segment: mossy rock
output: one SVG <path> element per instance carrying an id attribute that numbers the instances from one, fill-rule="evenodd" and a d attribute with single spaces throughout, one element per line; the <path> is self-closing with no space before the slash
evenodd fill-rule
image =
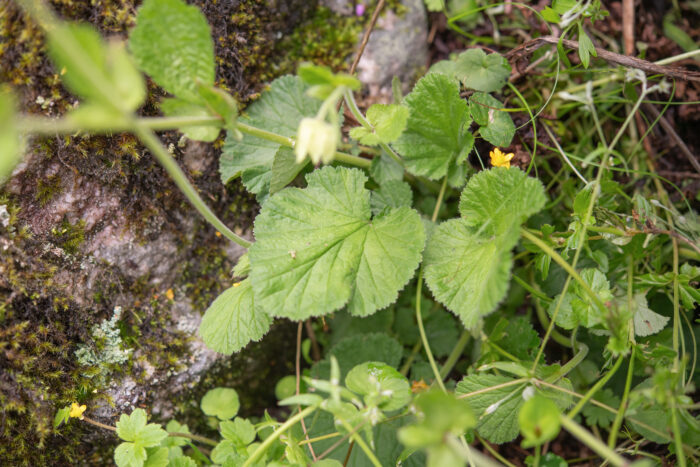
<path id="1" fill-rule="evenodd" d="M 54 411 L 75 401 L 88 404 L 92 417 L 112 425 L 119 411 L 130 411 L 136 404 L 154 408 L 161 419 L 170 414 L 188 415 L 187 408 L 213 384 L 236 387 L 249 414 L 274 404 L 274 380 L 290 372 L 294 338 L 289 323 L 275 326 L 269 338 L 251 346 L 239 355 L 224 359 L 205 348 L 195 335 L 200 316 L 216 295 L 231 283 L 230 271 L 242 249 L 230 245 L 196 214 L 153 158 L 130 134 L 107 137 L 81 135 L 33 138 L 26 156 L 8 183 L 0 189 L 0 203 L 9 213 L 8 225 L 0 224 L 0 428 L 0 465 L 111 465 L 112 434 L 75 421 L 54 431 L 52 426 Z M 316 8 L 316 2 L 296 0 L 211 2 L 196 0 L 211 24 L 217 52 L 217 83 L 245 101 L 277 75 L 294 71 L 297 61 L 308 59 L 340 67 L 351 53 L 361 24 Z M 46 58 L 41 31 L 14 5 L 5 3 L 0 23 L 0 35 L 7 39 L 0 46 L 0 82 L 10 83 L 20 98 L 22 111 L 54 118 L 65 113 L 76 101 L 61 85 L 60 78 Z M 177 132 L 159 135 L 213 210 L 235 231 L 248 236 L 258 206 L 239 184 L 223 187 L 217 174 L 221 140 L 211 144 L 183 141 Z M 97 2 L 55 0 L 50 3 L 62 18 L 90 23 L 106 36 L 126 37 L 139 2 L 108 0 Z M 103 346 L 93 335 L 93 328 L 110 319 L 116 306 L 122 309 L 118 332 L 125 348 L 133 349 L 124 365 L 79 366 L 75 353 L 81 344 Z M 342 24 L 344 47 L 308 48 L 308 43 L 336 25 Z M 150 82 L 148 100 L 139 113 L 146 116 L 159 115 L 158 103 L 165 93 Z M 99 374 L 107 375 L 105 388 L 99 381 Z"/>

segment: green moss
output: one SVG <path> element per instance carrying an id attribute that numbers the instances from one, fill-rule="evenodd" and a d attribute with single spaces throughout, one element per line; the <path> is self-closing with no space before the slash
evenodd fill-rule
<path id="1" fill-rule="evenodd" d="M 337 71 L 347 67 L 346 61 L 354 51 L 357 40 L 363 29 L 364 18 L 341 16 L 324 7 L 318 7 L 313 17 L 300 25 L 289 35 L 285 37 L 276 44 L 275 52 L 278 57 L 274 64 L 275 72 L 281 74 L 295 72 L 299 62 L 306 61 L 326 65 Z"/>
<path id="2" fill-rule="evenodd" d="M 43 208 L 60 190 L 61 184 L 61 178 L 57 173 L 42 180 L 39 180 L 35 196 L 35 198 Z"/>
<path id="3" fill-rule="evenodd" d="M 85 240 L 85 221 L 81 219 L 74 224 L 70 223 L 67 219 L 64 219 L 59 226 L 52 229 L 51 232 L 63 250 L 72 255 L 76 254 Z"/>

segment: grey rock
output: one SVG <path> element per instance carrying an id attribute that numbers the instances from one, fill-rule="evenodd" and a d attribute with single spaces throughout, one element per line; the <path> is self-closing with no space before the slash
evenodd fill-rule
<path id="1" fill-rule="evenodd" d="M 368 87 L 371 96 L 389 96 L 391 92 L 391 82 L 394 76 L 398 76 L 404 87 L 404 92 L 408 91 L 413 83 L 426 68 L 428 59 L 428 46 L 427 42 L 428 26 L 427 15 L 424 7 L 423 0 L 403 0 L 408 11 L 399 15 L 388 9 L 378 20 L 357 68 L 359 80 Z"/>

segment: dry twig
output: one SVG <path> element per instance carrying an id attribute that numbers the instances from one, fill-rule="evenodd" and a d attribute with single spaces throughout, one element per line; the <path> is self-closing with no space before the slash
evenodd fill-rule
<path id="1" fill-rule="evenodd" d="M 661 74 L 670 77 L 691 81 L 700 81 L 700 72 L 691 71 L 679 68 L 658 65 L 648 61 L 625 55 L 614 53 L 601 48 L 595 47 L 598 57 L 608 62 L 626 67 L 639 69 L 650 74 Z M 573 40 L 563 39 L 552 36 L 544 36 L 529 41 L 519 46 L 504 55 L 510 60 L 521 57 L 532 53 L 539 48 L 547 44 L 554 45 L 560 43 L 567 48 L 577 50 L 579 46 L 578 42 Z"/>

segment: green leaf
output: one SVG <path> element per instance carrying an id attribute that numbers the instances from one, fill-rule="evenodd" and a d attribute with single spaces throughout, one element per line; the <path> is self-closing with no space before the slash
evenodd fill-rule
<path id="1" fill-rule="evenodd" d="M 596 425 L 601 428 L 608 429 L 611 425 L 615 418 L 615 413 L 612 413 L 596 405 L 589 403 L 584 406 L 582 412 L 586 419 L 586 423 L 590 426 Z M 609 389 L 607 388 L 600 391 L 595 394 L 595 399 L 612 407 L 619 407 L 622 400 Z"/>
<path id="2" fill-rule="evenodd" d="M 425 279 L 435 298 L 456 314 L 468 329 L 475 326 L 481 317 L 491 312 L 503 298 L 508 288 L 512 259 L 511 250 L 519 238 L 517 227 L 530 215 L 541 209 L 545 202 L 544 189 L 539 181 L 529 178 L 519 169 L 496 168 L 483 171 L 471 178 L 462 195 L 460 203 L 461 219 L 454 219 L 440 224 L 430 238 L 425 253 Z"/>
<path id="3" fill-rule="evenodd" d="M 597 306 L 590 296 L 583 289 L 580 284 L 576 282 L 572 287 L 574 296 L 571 299 L 571 306 L 580 324 L 589 328 L 601 323 L 604 319 L 602 312 Z M 583 280 L 593 291 L 603 303 L 610 302 L 613 298 L 609 283 L 605 275 L 597 269 L 588 268 L 581 271 L 580 275 Z"/>
<path id="4" fill-rule="evenodd" d="M 48 45 L 49 54 L 61 72 L 61 79 L 70 91 L 90 101 L 111 107 L 123 112 L 130 112 L 139 107 L 145 98 L 145 84 L 143 78 L 133 64 L 123 45 L 116 42 L 107 46 L 97 31 L 88 25 L 63 23 L 49 30 Z"/>
<path id="5" fill-rule="evenodd" d="M 506 147 L 510 145 L 515 132 L 515 128 L 512 119 L 508 113 L 502 110 L 503 104 L 492 96 L 488 94 L 477 92 L 470 97 L 469 104 L 470 110 L 473 120 L 481 126 L 479 132 L 482 137 L 487 141 L 497 147 Z"/>
<path id="6" fill-rule="evenodd" d="M 180 456 L 172 459 L 170 459 L 169 467 L 197 467 L 197 463 L 192 459 L 188 457 L 184 456 Z"/>
<path id="7" fill-rule="evenodd" d="M 206 415 L 215 416 L 221 420 L 227 420 L 232 418 L 239 412 L 240 404 L 237 392 L 230 388 L 219 387 L 209 390 L 201 400 L 201 409 Z"/>
<path id="8" fill-rule="evenodd" d="M 555 438 L 558 434 L 561 428 L 560 419 L 560 411 L 556 404 L 551 400 L 543 396 L 535 395 L 527 400 L 520 409 L 518 415 L 518 421 L 523 438 L 522 446 L 527 448 L 541 445 Z"/>
<path id="9" fill-rule="evenodd" d="M 220 426 L 220 430 L 222 437 L 234 443 L 238 447 L 245 447 L 254 441 L 256 437 L 256 432 L 252 423 L 249 420 L 238 417 L 232 421 L 228 420 L 221 422 Z"/>
<path id="10" fill-rule="evenodd" d="M 466 102 L 460 97 L 458 84 L 444 74 L 429 74 L 421 79 L 404 101 L 410 112 L 406 129 L 394 146 L 398 152 L 404 156 L 407 170 L 415 175 L 427 177 L 431 179 L 439 179 L 445 176 L 453 162 L 458 159 L 465 149 L 467 131 L 470 121 Z"/>
<path id="11" fill-rule="evenodd" d="M 181 424 L 175 420 L 170 420 L 166 426 L 166 431 L 169 433 L 190 433 L 189 427 L 185 424 Z M 188 439 L 184 437 L 172 436 L 168 436 L 162 441 L 162 445 L 167 447 L 184 446 L 188 444 Z"/>
<path id="12" fill-rule="evenodd" d="M 383 152 L 380 157 L 373 158 L 370 168 L 370 174 L 371 178 L 381 185 L 389 181 L 402 181 L 404 173 L 403 167 L 394 159 Z"/>
<path id="13" fill-rule="evenodd" d="M 539 463 L 539 467 L 567 467 L 568 463 L 561 457 L 550 452 L 549 452 L 542 456 Z M 534 458 L 533 456 L 526 456 L 525 462 L 528 467 L 535 465 Z"/>
<path id="14" fill-rule="evenodd" d="M 528 176 L 522 171 L 516 168 L 495 167 L 488 170 L 481 171 L 472 177 L 463 191 L 460 198 L 459 209 L 462 217 L 467 225 L 479 230 L 486 235 L 507 235 L 520 226 L 526 219 L 543 209 L 546 202 L 544 187 L 539 180 Z"/>
<path id="15" fill-rule="evenodd" d="M 531 321 L 525 317 L 521 316 L 513 318 L 508 318 L 501 336 L 496 337 L 494 341 L 503 349 L 522 360 L 526 360 L 534 356 L 533 354 L 540 344 L 540 340 L 539 335 L 532 325 Z M 493 334 L 489 340 L 494 340 Z"/>
<path id="16" fill-rule="evenodd" d="M 360 81 L 353 76 L 345 73 L 333 73 L 329 67 L 307 63 L 303 63 L 298 67 L 297 75 L 306 83 L 312 86 L 308 93 L 319 99 L 324 100 L 337 88 L 342 86 L 351 90 L 359 90 L 361 86 Z"/>
<path id="17" fill-rule="evenodd" d="M 0 187 L 11 173 L 15 166 L 20 160 L 21 154 L 19 136 L 16 130 L 15 123 L 15 100 L 8 88 L 0 87 Z"/>
<path id="18" fill-rule="evenodd" d="M 411 207 L 412 203 L 413 195 L 411 188 L 406 182 L 400 181 L 388 181 L 380 186 L 378 190 L 372 192 L 370 200 L 371 211 L 373 215 L 377 215 L 386 208 L 390 208 Z"/>
<path id="19" fill-rule="evenodd" d="M 576 0 L 553 0 L 552 8 L 553 8 L 555 12 L 561 15 L 573 9 L 578 6 L 579 2 Z"/>
<path id="20" fill-rule="evenodd" d="M 364 187 L 366 176 L 357 169 L 325 167 L 307 175 L 308 188 L 304 189 L 288 188 L 272 196 L 263 207 L 255 223 L 256 241 L 249 251 L 251 266 L 250 277 L 257 304 L 271 315 L 300 320 L 329 313 L 347 305 L 349 312 L 357 316 L 366 316 L 395 302 L 399 291 L 412 276 L 420 260 L 425 237 L 419 215 L 409 208 L 392 209 L 375 218 L 370 218 L 369 192 Z"/>
<path id="21" fill-rule="evenodd" d="M 483 437 L 492 442 L 499 444 L 511 441 L 516 438 L 519 432 L 518 419 L 518 414 L 524 402 L 523 393 L 526 388 L 526 383 L 504 386 L 515 379 L 499 375 L 473 374 L 466 377 L 456 386 L 456 395 L 468 395 L 465 399 L 471 406 L 478 418 L 477 430 Z M 566 409 L 571 403 L 571 397 L 559 391 L 545 388 L 540 389 L 529 386 L 526 391 L 545 396 L 553 400 L 560 409 Z M 564 378 L 559 381 L 558 385 L 569 390 L 573 390 L 569 379 Z M 470 394 L 477 391 L 484 391 L 474 395 Z M 496 389 L 492 389 L 498 385 L 504 385 Z"/>
<path id="22" fill-rule="evenodd" d="M 203 103 L 206 107 L 211 115 L 218 116 L 223 120 L 225 127 L 230 129 L 235 128 L 238 115 L 238 102 L 227 92 L 213 86 L 209 86 L 198 83 L 198 91 Z"/>
<path id="23" fill-rule="evenodd" d="M 181 99 L 192 102 L 198 102 L 202 100 L 197 90 L 197 83 L 212 87 L 215 77 L 214 50 L 209 26 L 203 14 L 194 6 L 189 6 L 180 0 L 146 0 L 139 9 L 136 20 L 136 26 L 130 33 L 129 46 L 136 60 L 138 67 L 154 79 L 156 83 L 170 93 Z"/>
<path id="24" fill-rule="evenodd" d="M 475 426 L 477 421 L 468 402 L 453 395 L 435 390 L 418 395 L 414 404 L 417 410 L 420 422 L 414 425 L 403 428 L 398 433 L 399 440 L 408 447 L 420 448 L 437 444 L 441 444 L 446 434 L 457 436 L 463 435 L 466 430 Z"/>
<path id="25" fill-rule="evenodd" d="M 55 429 L 59 427 L 62 423 L 66 423 L 69 419 L 70 409 L 71 411 L 71 406 L 69 406 L 58 409 L 55 415 L 53 423 L 53 428 Z"/>
<path id="26" fill-rule="evenodd" d="M 406 127 L 409 115 L 409 111 L 407 107 L 400 105 L 391 104 L 387 105 L 383 104 L 373 104 L 367 111 L 366 116 L 374 131 L 361 127 L 352 128 L 349 135 L 363 144 L 370 145 L 377 145 L 381 143 L 390 143 L 398 139 Z"/>
<path id="27" fill-rule="evenodd" d="M 230 460 L 234 461 L 232 465 L 242 465 L 244 460 L 233 442 L 225 439 L 215 446 L 211 453 L 211 460 L 218 464 L 223 464 Z"/>
<path id="28" fill-rule="evenodd" d="M 431 346 L 431 349 L 435 357 L 446 357 L 453 349 L 457 342 L 459 335 L 459 327 L 450 313 L 441 308 L 429 314 L 424 319 L 426 337 Z"/>
<path id="29" fill-rule="evenodd" d="M 250 342 L 260 340 L 268 331 L 272 322 L 271 317 L 255 306 L 253 294 L 249 278 L 241 282 L 236 284 L 219 295 L 206 311 L 199 328 L 199 333 L 207 346 L 213 350 L 228 355 L 239 351 Z"/>
<path id="30" fill-rule="evenodd" d="M 376 405 L 384 411 L 392 411 L 402 408 L 411 400 L 412 396 L 410 385 L 406 377 L 393 368 L 381 362 L 371 361 L 356 366 L 349 371 L 345 379 L 345 384 L 348 389 L 364 397 L 367 406 Z"/>
<path id="31" fill-rule="evenodd" d="M 297 405 L 309 406 L 314 405 L 320 404 L 324 399 L 315 394 L 301 394 L 299 395 L 294 395 L 283 399 L 278 402 L 278 405 L 282 406 Z"/>
<path id="32" fill-rule="evenodd" d="M 295 137 L 302 118 L 315 116 L 322 103 L 304 94 L 307 88 L 299 78 L 292 76 L 284 76 L 272 82 L 269 89 L 262 93 L 261 97 L 246 109 L 246 116 L 238 120 L 243 123 L 290 138 Z M 225 141 L 220 161 L 220 171 L 222 182 L 227 183 L 234 178 L 241 176 L 248 191 L 264 197 L 269 191 L 272 175 L 271 171 L 278 151 L 282 145 L 268 140 L 245 134 L 241 140 L 237 140 L 233 132 L 229 132 Z M 276 188 L 280 187 L 277 181 Z"/>
<path id="33" fill-rule="evenodd" d="M 497 53 L 486 54 L 482 49 L 475 48 L 464 51 L 457 57 L 454 70 L 456 78 L 460 80 L 465 88 L 473 89 L 477 91 L 486 92 L 494 92 L 499 90 L 506 84 L 511 72 L 511 68 L 507 61 L 504 57 Z"/>
<path id="34" fill-rule="evenodd" d="M 368 361 L 380 361 L 392 367 L 398 367 L 403 354 L 403 348 L 397 340 L 384 333 L 367 333 L 351 336 L 341 341 L 330 349 L 325 359 L 312 368 L 312 377 L 326 379 L 330 377 L 330 366 L 329 362 L 331 355 L 337 359 L 340 370 L 340 377 L 343 378 L 355 366 Z"/>
<path id="35" fill-rule="evenodd" d="M 545 20 L 546 21 L 551 23 L 558 24 L 561 20 L 560 16 L 556 11 L 551 8 L 547 6 L 541 12 L 542 15 Z"/>
<path id="36" fill-rule="evenodd" d="M 116 432 L 119 437 L 126 441 L 131 441 L 141 447 L 151 447 L 159 445 L 162 440 L 167 436 L 167 432 L 158 424 L 153 423 L 147 424 L 147 413 L 142 409 L 135 409 L 131 415 L 122 414 L 119 420 L 116 424 Z"/>
<path id="37" fill-rule="evenodd" d="M 313 467 L 343 467 L 342 463 L 336 460 L 332 459 L 322 459 L 312 464 Z"/>
<path id="38" fill-rule="evenodd" d="M 433 12 L 435 12 L 442 11 L 444 7 L 444 0 L 424 0 L 425 5 L 427 10 Z"/>
<path id="39" fill-rule="evenodd" d="M 271 169 L 270 194 L 274 194 L 282 189 L 295 179 L 298 174 L 307 166 L 310 161 L 308 157 L 301 163 L 297 163 L 294 151 L 290 148 L 284 147 L 280 147 L 274 157 Z"/>
<path id="40" fill-rule="evenodd" d="M 147 459 L 145 463 L 144 462 L 144 467 L 167 467 L 169 464 L 169 460 L 168 455 L 169 451 L 168 448 L 161 447 L 159 448 L 153 448 L 147 449 Z"/>
<path id="41" fill-rule="evenodd" d="M 594 45 L 590 38 L 586 34 L 581 23 L 579 23 L 578 26 L 578 51 L 581 62 L 584 66 L 584 68 L 588 68 L 590 60 L 590 55 L 596 57 L 597 53 Z"/>
<path id="42" fill-rule="evenodd" d="M 466 328 L 473 328 L 481 317 L 493 311 L 505 295 L 508 288 L 512 261 L 511 249 L 514 245 L 512 241 L 507 243 L 475 234 L 463 219 L 453 219 L 439 225 L 429 240 L 425 253 L 425 280 L 435 298 L 458 316 Z"/>
<path id="43" fill-rule="evenodd" d="M 648 306 L 645 294 L 641 293 L 636 293 L 634 296 L 634 302 L 633 307 L 635 308 L 634 315 L 634 327 L 635 335 L 645 337 L 660 332 L 666 325 L 670 318 L 659 314 L 651 310 Z"/>
<path id="44" fill-rule="evenodd" d="M 232 276 L 235 277 L 243 278 L 248 276 L 250 269 L 250 263 L 248 254 L 247 252 L 240 256 L 237 262 L 232 271 Z"/>
<path id="45" fill-rule="evenodd" d="M 166 116 L 173 117 L 181 116 L 202 117 L 212 116 L 210 112 L 203 104 L 189 102 L 181 99 L 168 98 L 161 101 L 161 109 Z M 198 141 L 212 142 L 217 138 L 221 130 L 218 126 L 210 125 L 204 125 L 200 126 L 185 126 L 178 129 L 190 139 Z"/>
<path id="46" fill-rule="evenodd" d="M 117 446 L 114 452 L 114 461 L 118 467 L 142 467 L 147 458 L 147 454 L 145 448 L 130 442 L 123 442 Z"/>

